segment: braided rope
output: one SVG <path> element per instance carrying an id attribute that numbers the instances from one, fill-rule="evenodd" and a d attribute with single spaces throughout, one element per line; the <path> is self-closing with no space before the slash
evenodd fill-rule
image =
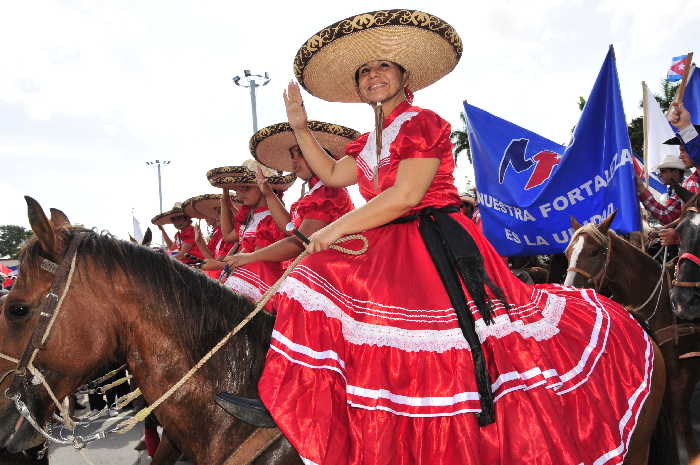
<path id="1" fill-rule="evenodd" d="M 235 335 L 242 329 L 262 310 L 264 306 L 277 291 L 286 278 L 287 278 L 302 259 L 308 255 L 308 251 L 303 251 L 292 263 L 277 281 L 265 292 L 257 303 L 254 309 L 237 325 L 226 335 L 206 354 L 176 383 L 172 386 L 160 397 L 150 405 L 136 413 L 133 417 L 117 425 L 116 432 L 120 434 L 124 434 L 130 431 L 135 426 L 146 418 L 155 409 L 168 399 L 181 387 L 212 357 Z M 349 255 L 360 255 L 366 252 L 368 248 L 368 242 L 366 237 L 360 234 L 354 234 L 342 238 L 335 242 L 330 248 Z M 354 250 L 336 245 L 354 239 L 362 240 L 364 244 L 362 248 L 358 250 Z"/>
<path id="2" fill-rule="evenodd" d="M 115 405 L 115 409 L 120 410 L 126 407 L 130 403 L 142 395 L 140 388 L 136 388 L 135 390 L 126 395 L 119 398 Z"/>

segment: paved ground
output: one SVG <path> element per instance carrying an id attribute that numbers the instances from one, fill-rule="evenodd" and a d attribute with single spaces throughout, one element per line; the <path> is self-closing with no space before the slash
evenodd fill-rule
<path id="1" fill-rule="evenodd" d="M 133 449 L 142 437 L 143 425 L 138 425 L 131 431 L 123 435 L 116 434 L 110 435 L 107 439 L 99 440 L 90 444 L 83 450 L 89 461 L 85 461 L 80 453 L 70 446 L 54 446 L 50 449 L 49 456 L 50 465 L 150 465 L 150 459 L 145 452 L 138 452 Z M 125 418 L 129 418 L 132 412 L 128 412 L 124 415 L 97 421 L 88 427 L 75 431 L 79 434 L 87 435 L 110 428 Z M 178 462 L 178 465 L 193 465 L 189 462 Z"/>

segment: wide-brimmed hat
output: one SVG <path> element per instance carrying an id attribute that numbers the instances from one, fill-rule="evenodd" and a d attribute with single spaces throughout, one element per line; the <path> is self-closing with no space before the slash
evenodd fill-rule
<path id="1" fill-rule="evenodd" d="M 297 80 L 309 93 L 324 100 L 338 102 L 362 102 L 356 90 L 355 73 L 360 66 L 374 60 L 388 60 L 398 64 L 408 71 L 407 87 L 414 91 L 427 87 L 452 71 L 459 61 L 462 53 L 462 41 L 454 28 L 440 18 L 425 12 L 406 9 L 393 9 L 364 13 L 341 20 L 323 29 L 310 37 L 298 51 L 294 60 L 294 69 Z"/>
<path id="2" fill-rule="evenodd" d="M 251 137 L 249 145 L 251 153 L 259 163 L 275 170 L 291 172 L 293 169 L 289 149 L 297 144 L 292 128 L 288 122 L 271 125 L 259 130 Z M 344 149 L 347 144 L 361 135 L 358 131 L 341 125 L 317 121 L 308 121 L 309 128 L 320 145 L 328 150 L 334 158 L 339 159 L 345 155 Z"/>
<path id="3" fill-rule="evenodd" d="M 664 158 L 660 164 L 655 168 L 658 170 L 669 168 L 684 170 L 687 169 L 685 165 L 678 155 L 668 154 Z"/>
<path id="4" fill-rule="evenodd" d="M 182 208 L 185 214 L 191 218 L 212 219 L 218 219 L 220 215 L 221 194 L 204 194 L 198 196 L 192 197 L 186 200 L 182 203 Z"/>
<path id="5" fill-rule="evenodd" d="M 663 142 L 663 144 L 672 145 L 681 145 L 681 142 L 677 135 L 674 137 L 669 139 Z M 700 132 L 700 124 L 697 124 L 693 126 L 695 127 L 696 131 Z"/>
<path id="6" fill-rule="evenodd" d="M 182 203 L 177 202 L 172 209 L 155 216 L 151 220 L 152 224 L 157 225 L 161 225 L 172 224 L 175 217 L 188 216 L 184 211 L 182 207 Z"/>
<path id="7" fill-rule="evenodd" d="M 255 175 L 256 167 L 260 166 L 269 184 L 273 190 L 283 191 L 289 188 L 297 178 L 295 174 L 280 175 L 266 167 L 258 164 L 255 160 L 246 160 L 242 165 L 221 167 L 212 169 L 207 172 L 207 178 L 212 186 L 220 188 L 234 189 L 238 186 L 253 185 L 257 185 Z"/>

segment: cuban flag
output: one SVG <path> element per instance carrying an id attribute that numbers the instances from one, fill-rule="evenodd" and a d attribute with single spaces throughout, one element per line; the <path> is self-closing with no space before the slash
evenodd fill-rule
<path id="1" fill-rule="evenodd" d="M 681 80 L 688 64 L 688 54 L 680 56 L 673 57 L 671 66 L 667 73 L 667 80 L 671 82 L 676 82 Z"/>
<path id="2" fill-rule="evenodd" d="M 612 227 L 619 232 L 626 233 L 640 229 L 640 215 L 634 180 L 634 165 L 621 98 L 613 48 L 611 46 L 570 143 L 565 147 L 465 102 L 468 135 L 473 156 L 480 211 L 485 235 L 502 256 L 563 253 L 571 238 L 570 216 L 583 223 L 600 222 L 613 212 L 618 211 Z"/>
<path id="3" fill-rule="evenodd" d="M 700 72 L 697 72 L 696 66 L 693 64 L 690 70 L 683 100 L 684 105 L 689 112 L 690 112 L 693 124 L 700 124 Z"/>

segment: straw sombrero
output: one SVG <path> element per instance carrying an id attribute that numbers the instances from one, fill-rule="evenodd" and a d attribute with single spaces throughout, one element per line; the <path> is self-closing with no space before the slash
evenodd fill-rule
<path id="1" fill-rule="evenodd" d="M 182 205 L 185 214 L 191 218 L 212 219 L 218 219 L 220 215 L 221 194 L 205 194 L 190 198 L 184 201 Z"/>
<path id="2" fill-rule="evenodd" d="M 249 145 L 250 151 L 258 162 L 272 169 L 282 171 L 292 171 L 292 165 L 289 154 L 289 149 L 298 143 L 289 123 L 285 122 L 272 125 L 259 130 L 251 137 Z M 345 156 L 344 149 L 347 144 L 362 135 L 353 129 L 340 125 L 316 121 L 308 121 L 308 126 L 322 147 L 327 148 L 337 160 Z"/>
<path id="3" fill-rule="evenodd" d="M 257 185 L 255 178 L 255 170 L 258 164 L 255 160 L 246 160 L 243 165 L 214 168 L 207 172 L 207 178 L 212 186 L 219 188 L 224 188 L 233 189 L 237 186 L 250 185 Z M 284 191 L 292 185 L 296 179 L 296 174 L 279 175 L 268 168 L 264 166 L 260 165 L 264 175 L 267 177 L 267 181 L 274 190 Z"/>
<path id="4" fill-rule="evenodd" d="M 294 69 L 297 80 L 309 93 L 324 100 L 338 102 L 361 102 L 356 90 L 354 78 L 355 71 L 362 65 L 373 60 L 389 60 L 399 64 L 410 73 L 407 87 L 414 91 L 427 87 L 452 71 L 460 59 L 462 51 L 462 41 L 458 34 L 448 23 L 433 15 L 421 11 L 404 9 L 394 9 L 370 12 L 350 17 L 330 25 L 309 38 L 296 54 L 294 61 Z"/>
<path id="5" fill-rule="evenodd" d="M 164 225 L 173 223 L 172 218 L 180 216 L 187 216 L 182 207 L 181 203 L 177 202 L 172 209 L 155 216 L 151 220 L 152 224 L 157 225 Z"/>

